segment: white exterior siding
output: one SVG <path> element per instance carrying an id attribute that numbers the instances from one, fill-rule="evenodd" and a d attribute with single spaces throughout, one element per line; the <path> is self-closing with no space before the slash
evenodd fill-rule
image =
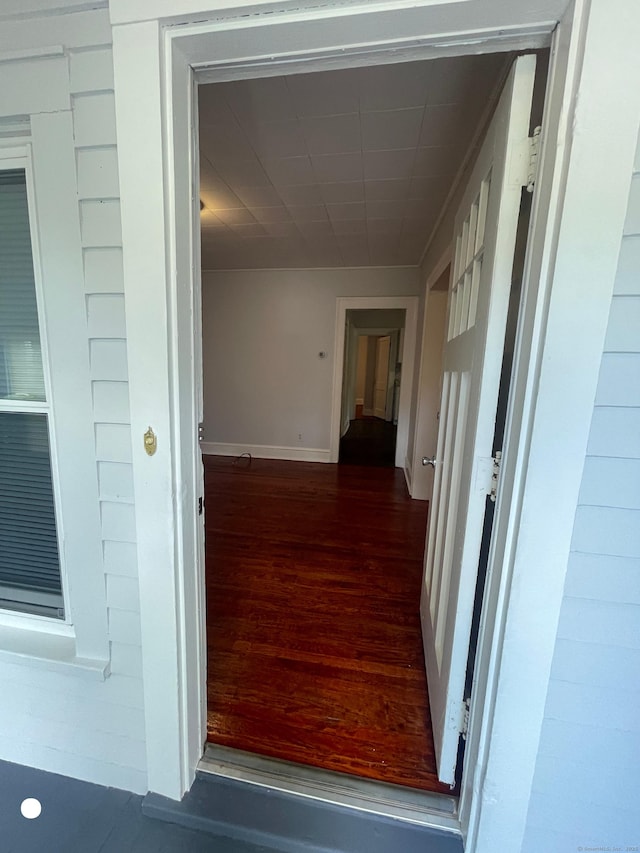
<path id="1" fill-rule="evenodd" d="M 640 148 L 639 144 L 607 333 L 573 538 L 535 777 L 524 850 L 528 853 L 561 853 L 577 849 L 626 849 L 638 844 L 638 767 L 640 763 L 640 724 L 636 715 L 640 700 L 640 426 Z"/>
<path id="2" fill-rule="evenodd" d="M 88 359 L 92 388 L 96 465 L 102 527 L 102 547 L 111 673 L 103 682 L 69 666 L 58 672 L 46 666 L 0 661 L 0 682 L 4 686 L 0 713 L 0 758 L 142 793 L 147 790 L 138 585 L 136 557 L 122 261 L 110 25 L 106 10 L 2 22 L 0 51 L 27 50 L 62 44 L 66 53 L 54 63 L 64 62 L 65 83 L 69 96 L 59 108 L 72 109 L 84 278 Z M 3 64 L 0 79 L 5 91 L 5 72 L 10 74 L 13 63 Z M 22 112 L 19 90 L 12 93 L 18 115 Z"/>

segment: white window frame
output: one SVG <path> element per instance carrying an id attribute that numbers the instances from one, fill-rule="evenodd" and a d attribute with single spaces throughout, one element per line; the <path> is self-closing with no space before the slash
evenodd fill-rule
<path id="1" fill-rule="evenodd" d="M 20 104 L 23 119 L 16 134 L 14 101 L 0 98 L 0 158 L 6 163 L 13 159 L 27 164 L 28 202 L 49 421 L 50 446 L 65 616 L 64 620 L 16 611 L 0 610 L 0 661 L 43 669 L 68 672 L 103 681 L 110 674 L 110 652 L 92 392 L 86 295 L 85 291 L 73 121 L 69 88 L 68 59 L 55 52 L 46 62 L 16 55 L 9 64 L 17 89 L 26 93 Z M 51 74 L 54 67 L 61 73 Z"/>
<path id="2" fill-rule="evenodd" d="M 60 511 L 61 499 L 59 486 L 58 463 L 54 412 L 52 403 L 51 380 L 45 305 L 43 293 L 33 175 L 31 144 L 24 143 L 15 147 L 0 147 L 0 171 L 23 170 L 25 174 L 28 215 L 39 334 L 45 397 L 44 401 L 16 401 L 0 399 L 0 413 L 11 412 L 42 414 L 47 416 L 49 451 L 52 480 L 58 559 L 64 615 L 64 619 L 22 611 L 0 606 L 1 616 L 20 614 L 23 619 L 51 624 L 71 626 L 73 623 L 68 591 L 68 581 L 64 557 L 64 541 L 63 522 Z M 9 598 L 3 592 L 11 593 L 13 600 L 36 606 L 52 606 L 48 594 L 35 591 L 23 591 L 0 584 L 0 598 Z"/>

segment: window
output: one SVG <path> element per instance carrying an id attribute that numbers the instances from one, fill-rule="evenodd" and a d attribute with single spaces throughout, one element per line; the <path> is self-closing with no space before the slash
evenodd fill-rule
<path id="1" fill-rule="evenodd" d="M 0 608 L 64 619 L 64 603 L 62 587 L 54 479 L 52 471 L 52 419 L 46 371 L 46 349 L 44 345 L 35 276 L 29 216 L 26 163 L 3 161 L 0 173 Z"/>

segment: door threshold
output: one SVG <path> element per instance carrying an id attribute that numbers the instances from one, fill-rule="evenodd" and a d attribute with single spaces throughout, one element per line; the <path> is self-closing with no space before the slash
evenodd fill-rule
<path id="1" fill-rule="evenodd" d="M 207 742 L 204 754 L 197 767 L 197 773 L 213 775 L 246 783 L 293 795 L 442 831 L 460 834 L 457 797 L 376 781 L 341 773 L 312 767 L 213 744 Z"/>

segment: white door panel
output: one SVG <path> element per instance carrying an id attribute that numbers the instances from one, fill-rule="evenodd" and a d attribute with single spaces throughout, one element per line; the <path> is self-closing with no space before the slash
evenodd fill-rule
<path id="1" fill-rule="evenodd" d="M 534 56 L 523 56 L 515 61 L 460 203 L 455 222 L 455 256 L 450 283 L 447 330 L 443 358 L 443 378 L 433 496 L 431 505 L 421 604 L 423 637 L 438 774 L 442 781 L 453 785 L 463 714 L 463 697 L 475 592 L 493 441 L 516 234 L 522 187 L 526 182 L 529 124 L 535 65 Z"/>

